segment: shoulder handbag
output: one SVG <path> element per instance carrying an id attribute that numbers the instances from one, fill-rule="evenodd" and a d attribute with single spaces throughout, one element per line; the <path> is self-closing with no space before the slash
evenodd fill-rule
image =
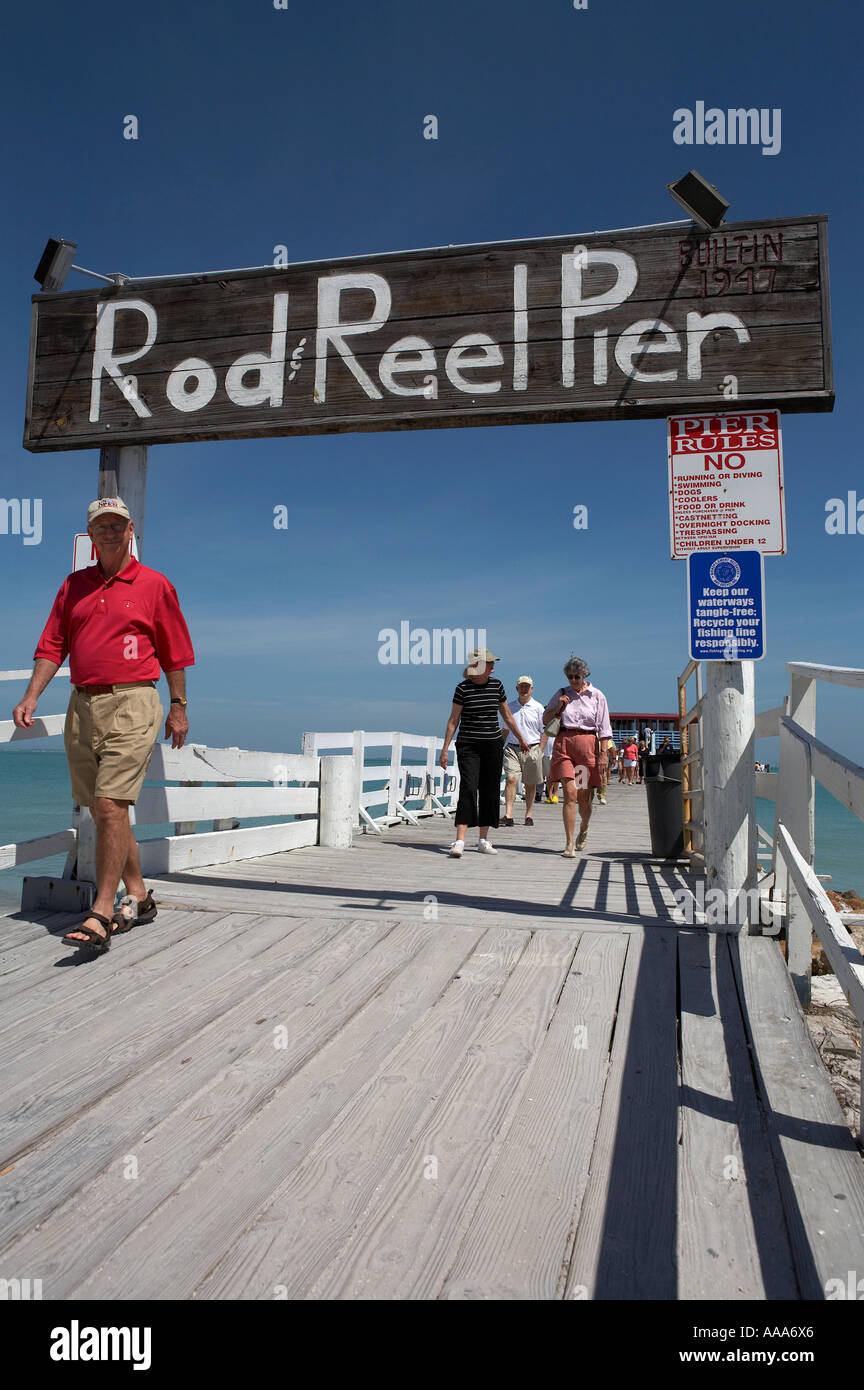
<path id="1" fill-rule="evenodd" d="M 561 715 L 554 715 L 544 726 L 544 732 L 549 738 L 553 738 L 557 736 L 561 727 Z M 558 693 L 558 698 L 560 699 L 561 694 L 565 693 L 562 687 Z"/>

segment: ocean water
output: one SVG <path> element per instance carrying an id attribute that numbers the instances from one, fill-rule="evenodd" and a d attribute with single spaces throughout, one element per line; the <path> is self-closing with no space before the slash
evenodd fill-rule
<path id="1" fill-rule="evenodd" d="M 31 839 L 61 830 L 71 825 L 71 802 L 65 756 L 62 751 L 12 751 L 0 749 L 0 845 Z M 816 847 L 815 872 L 832 876 L 825 886 L 837 891 L 852 890 L 864 895 L 864 825 L 817 783 L 815 803 Z M 62 872 L 66 857 L 62 855 L 0 871 L 0 913 L 18 910 L 21 882 L 24 875 L 57 875 Z M 757 797 L 757 819 L 763 828 L 773 834 L 774 803 Z M 168 826 L 142 826 L 138 831 L 139 838 L 152 838 L 172 832 Z M 386 777 L 375 781 L 367 776 L 366 789 L 384 785 Z M 242 825 L 257 823 L 243 820 Z"/>

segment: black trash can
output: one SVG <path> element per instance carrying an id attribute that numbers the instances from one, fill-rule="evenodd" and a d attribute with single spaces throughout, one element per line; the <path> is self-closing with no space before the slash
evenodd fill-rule
<path id="1" fill-rule="evenodd" d="M 658 757 L 654 755 L 647 760 L 645 779 L 652 853 L 655 858 L 670 859 L 684 858 L 683 812 L 681 794 L 681 755 L 677 753 L 673 756 Z"/>

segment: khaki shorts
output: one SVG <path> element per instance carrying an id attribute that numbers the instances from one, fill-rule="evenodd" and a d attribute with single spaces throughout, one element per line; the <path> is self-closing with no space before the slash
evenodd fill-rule
<path id="1" fill-rule="evenodd" d="M 506 778 L 520 778 L 526 786 L 531 785 L 536 786 L 544 781 L 540 749 L 539 744 L 530 748 L 527 753 L 523 753 L 517 745 L 505 745 L 503 770 Z"/>
<path id="2" fill-rule="evenodd" d="M 150 758 L 159 735 L 163 712 L 158 693 L 152 685 L 115 685 L 111 693 L 87 695 L 73 689 L 65 720 L 64 737 L 73 798 L 76 804 L 91 807 L 98 796 L 134 803 L 138 798 Z"/>

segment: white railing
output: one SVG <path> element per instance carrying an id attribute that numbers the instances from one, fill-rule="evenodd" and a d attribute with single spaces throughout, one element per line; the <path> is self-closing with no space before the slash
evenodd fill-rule
<path id="1" fill-rule="evenodd" d="M 771 842 L 774 872 L 773 901 L 785 908 L 786 960 L 801 1004 L 811 1002 L 812 940 L 817 939 L 861 1027 L 864 1022 L 864 958 L 846 929 L 844 919 L 855 915 L 836 912 L 814 871 L 815 835 L 815 785 L 817 781 L 860 820 L 864 821 L 864 769 L 815 737 L 816 682 L 820 680 L 864 690 L 864 670 L 790 661 L 790 694 L 781 705 L 756 717 L 756 737 L 780 736 L 779 773 L 757 778 L 758 794 L 776 800 L 775 831 Z M 862 1070 L 862 1113 L 864 1117 L 864 1074 Z"/>
<path id="2" fill-rule="evenodd" d="M 386 827 L 403 822 L 417 824 L 420 817 L 453 814 L 458 800 L 459 788 L 458 764 L 453 747 L 448 750 L 449 760 L 446 774 L 438 765 L 438 758 L 443 747 L 443 737 L 416 735 L 396 731 L 374 732 L 356 731 L 304 733 L 302 737 L 303 754 L 316 757 L 322 749 L 335 752 L 347 751 L 353 758 L 353 799 L 358 824 L 381 834 Z M 372 761 L 382 749 L 390 751 L 385 763 Z M 367 788 L 366 783 L 385 782 L 383 787 Z M 405 760 L 407 749 L 416 755 L 412 761 Z M 376 806 L 382 808 L 377 816 L 370 813 Z M 423 762 L 415 761 L 418 752 L 423 754 Z"/>
<path id="3" fill-rule="evenodd" d="M 677 679 L 682 776 L 682 802 L 684 837 L 684 854 L 689 859 L 691 869 L 704 872 L 703 806 L 704 798 L 701 729 L 699 718 L 702 709 L 703 683 L 701 663 L 691 660 Z M 696 698 L 692 708 L 687 708 L 687 682 L 695 675 Z"/>
<path id="4" fill-rule="evenodd" d="M 263 855 L 318 843 L 320 764 L 319 758 L 235 749 L 215 749 L 193 744 L 178 750 L 157 744 L 147 769 L 147 780 L 181 782 L 179 786 L 144 786 L 129 816 L 136 826 L 174 823 L 174 834 L 138 840 L 142 871 L 150 876 Z M 75 807 L 72 827 L 37 839 L 0 846 L 0 870 L 67 852 L 66 878 L 95 882 L 95 830 L 89 810 Z M 48 716 L 28 730 L 19 730 L 9 721 L 0 723 L 0 744 L 61 733 L 64 716 Z M 263 825 L 240 827 L 238 819 L 270 820 Z M 212 828 L 196 834 L 196 822 L 212 821 Z M 286 824 L 275 819 L 288 816 L 295 818 Z"/>
<path id="5" fill-rule="evenodd" d="M 352 731 L 348 733 L 304 733 L 302 754 L 273 753 L 190 744 L 178 751 L 159 743 L 147 769 L 146 781 L 179 782 L 177 786 L 144 786 L 129 818 L 138 827 L 173 823 L 174 834 L 138 839 L 142 872 L 150 876 L 275 853 L 321 842 L 324 813 L 324 765 L 351 760 L 350 788 L 332 786 L 330 813 L 343 818 L 343 800 L 348 807 L 349 833 L 325 842 L 350 843 L 350 829 L 359 825 L 383 834 L 383 828 L 399 822 L 417 824 L 421 816 L 454 814 L 459 794 L 458 763 L 453 749 L 446 773 L 437 762 L 444 741 L 440 737 L 391 732 Z M 75 807 L 71 827 L 28 841 L 0 846 L 0 870 L 66 852 L 64 879 L 95 882 L 95 828 L 88 809 Z M 65 714 L 37 718 L 30 730 L 17 729 L 11 721 L 0 722 L 0 743 L 27 741 L 62 734 Z M 390 751 L 384 764 L 372 761 L 375 749 Z M 237 823 L 245 818 L 272 822 L 244 827 Z M 27 671 L 3 673 L 10 679 L 29 675 Z M 422 762 L 406 760 L 410 752 L 423 754 Z M 366 785 L 375 781 L 386 784 L 378 789 Z M 275 819 L 288 816 L 295 818 L 286 824 Z M 196 828 L 203 820 L 210 824 L 204 831 Z M 321 749 L 338 755 L 321 758 Z M 377 817 L 369 809 L 381 808 Z"/>
<path id="6" fill-rule="evenodd" d="M 12 867 L 73 850 L 76 842 L 76 830 L 72 827 L 45 836 L 11 845 L 0 846 L 0 869 Z M 6 742 L 44 738 L 62 734 L 65 721 L 65 713 L 35 719 L 30 729 L 24 730 L 17 729 L 11 720 L 0 722 L 0 742 Z M 9 681 L 28 682 L 32 673 L 32 667 L 28 669 L 0 671 L 0 682 Z M 69 667 L 61 667 L 55 674 L 55 678 L 69 676 Z"/>

